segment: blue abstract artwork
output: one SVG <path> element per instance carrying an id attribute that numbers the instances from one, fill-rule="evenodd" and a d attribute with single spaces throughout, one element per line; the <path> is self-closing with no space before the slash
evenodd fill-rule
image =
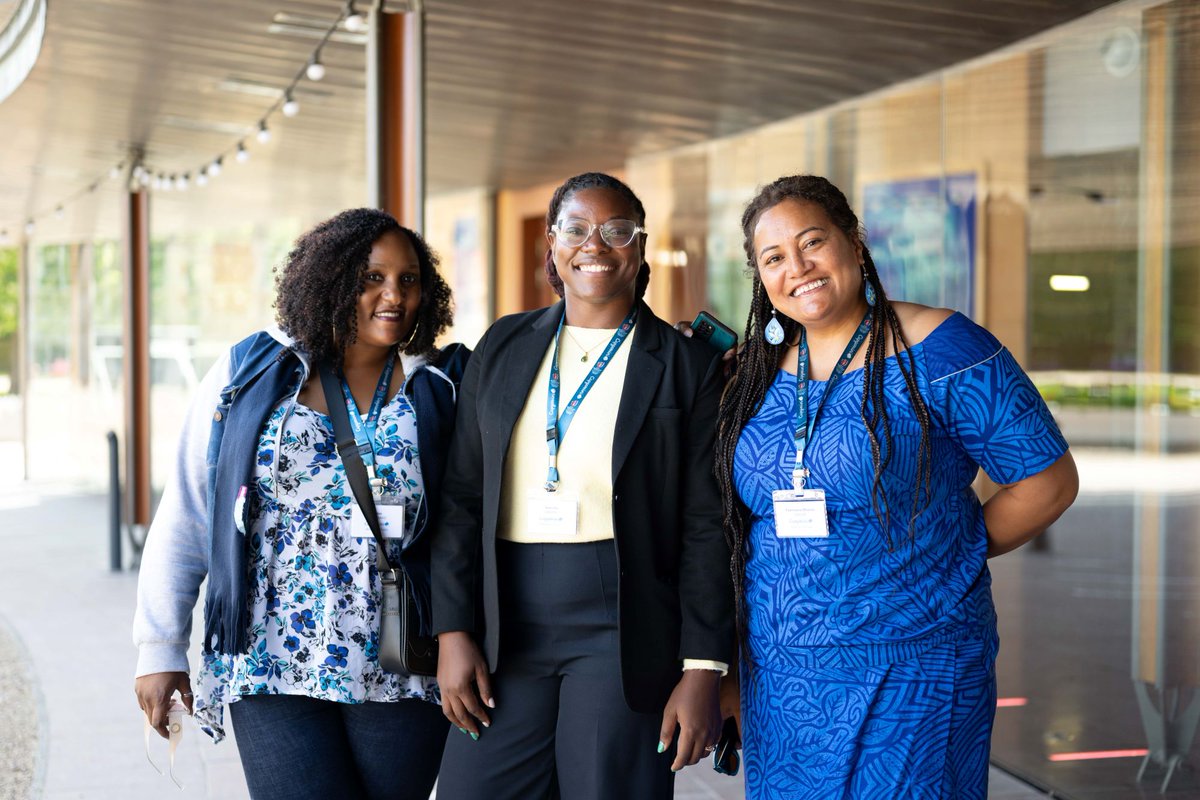
<path id="1" fill-rule="evenodd" d="M 975 319 L 975 308 L 978 188 L 975 173 L 961 173 L 929 178 L 870 183 L 864 186 L 862 219 L 866 229 L 868 246 L 885 290 L 890 298 L 957 310 Z"/>

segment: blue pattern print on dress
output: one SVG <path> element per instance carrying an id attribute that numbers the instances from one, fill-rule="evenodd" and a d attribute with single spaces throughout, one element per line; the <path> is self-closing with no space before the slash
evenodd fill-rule
<path id="1" fill-rule="evenodd" d="M 756 416 L 743 428 L 735 455 L 734 482 L 751 518 L 746 570 L 749 647 L 754 664 L 741 673 L 747 797 L 753 800 L 824 800 L 828 798 L 984 798 L 995 695 L 994 662 L 998 644 L 986 557 L 987 543 L 981 505 L 970 486 L 980 466 L 997 482 L 1012 483 L 1045 469 L 1068 449 L 1034 386 L 993 335 L 956 313 L 912 349 L 917 387 L 931 414 L 932 472 L 929 501 L 909 528 L 921 431 L 895 357 L 886 361 L 884 388 L 893 442 L 883 484 L 888 497 L 891 551 L 871 505 L 873 472 L 868 435 L 860 416 L 863 370 L 851 372 L 833 389 L 808 449 L 809 485 L 826 490 L 831 536 L 823 539 L 781 539 L 775 535 L 771 492 L 790 486 L 797 377 L 780 369 Z M 810 381 L 810 414 L 827 391 L 827 382 Z"/>
<path id="2" fill-rule="evenodd" d="M 375 563 L 375 541 L 350 536 L 351 496 L 327 416 L 287 399 L 274 410 L 260 436 L 253 491 L 250 498 L 250 631 L 248 652 L 238 656 L 206 654 L 197 677 L 196 720 L 218 742 L 223 736 L 223 706 L 249 694 L 292 694 L 340 702 L 394 701 L 411 697 L 440 702 L 433 679 L 399 676 L 383 672 L 377 664 L 379 579 Z M 377 457 L 386 492 L 404 498 L 407 530 L 412 530 L 423 493 L 414 412 L 402 391 L 383 408 L 376 436 Z M 389 541 L 389 557 L 398 558 L 403 543 Z"/>

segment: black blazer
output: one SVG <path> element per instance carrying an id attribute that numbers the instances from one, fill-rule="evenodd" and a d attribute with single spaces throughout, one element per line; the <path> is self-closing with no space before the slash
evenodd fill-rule
<path id="1" fill-rule="evenodd" d="M 729 568 L 730 554 L 722 532 L 722 505 L 713 472 L 715 425 L 721 389 L 721 360 L 707 344 L 681 336 L 639 301 L 638 323 L 625 346 L 631 347 L 613 443 L 613 519 L 619 565 L 619 631 L 624 695 L 631 710 L 659 713 L 680 677 L 682 658 L 731 662 L 734 641 L 733 596 Z M 486 332 L 469 361 L 459 394 L 456 426 L 447 463 L 439 526 L 432 543 L 434 632 L 471 631 L 481 643 L 492 672 L 497 668 L 501 631 L 495 550 L 503 471 L 512 433 L 564 309 L 562 301 L 549 308 L 503 317 Z"/>

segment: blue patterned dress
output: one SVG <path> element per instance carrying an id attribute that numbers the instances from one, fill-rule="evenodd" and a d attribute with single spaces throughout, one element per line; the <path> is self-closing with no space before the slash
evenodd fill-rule
<path id="1" fill-rule="evenodd" d="M 921 431 L 895 357 L 887 359 L 884 383 L 894 449 L 883 479 L 890 505 L 891 551 L 870 502 L 873 471 L 869 439 L 860 415 L 863 370 L 847 373 L 828 399 L 808 449 L 809 486 L 827 491 L 829 538 L 777 538 L 774 528 L 772 490 L 791 486 L 797 377 L 780 369 L 757 415 L 744 427 L 735 453 L 734 476 L 737 492 L 752 514 L 746 572 L 749 647 L 754 664 L 741 672 L 746 793 L 753 800 L 925 798 L 984 799 L 995 694 L 994 662 L 998 646 L 982 509 L 971 486 L 980 465 L 994 481 L 1009 484 L 1044 470 L 1068 449 L 1041 397 L 1007 350 L 987 331 L 956 313 L 913 348 L 918 388 L 931 416 L 932 471 L 929 502 L 908 532 Z M 825 393 L 827 382 L 809 381 L 809 411 L 813 414 Z"/>
<path id="2" fill-rule="evenodd" d="M 218 742 L 224 737 L 223 706 L 250 694 L 289 694 L 346 703 L 387 702 L 413 697 L 440 703 L 434 679 L 387 674 L 378 667 L 378 601 L 381 591 L 373 540 L 350 537 L 352 496 L 335 443 L 331 419 L 288 398 L 273 411 L 259 438 L 253 488 L 249 501 L 249 643 L 245 655 L 205 654 L 198 675 L 195 703 L 196 721 Z M 402 390 L 381 410 L 375 440 L 377 466 L 387 494 L 403 496 L 406 507 L 406 530 L 411 531 L 423 493 L 414 410 Z M 404 542 L 389 542 L 389 556 L 397 560 Z"/>

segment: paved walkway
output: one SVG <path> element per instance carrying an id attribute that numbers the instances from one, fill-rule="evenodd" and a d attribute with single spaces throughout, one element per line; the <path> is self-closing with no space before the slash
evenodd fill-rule
<path id="1" fill-rule="evenodd" d="M 20 486 L 0 495 L 0 730 L 0 800 L 38 799 L 137 800 L 144 798 L 204 798 L 234 800 L 248 797 L 233 741 L 214 745 L 194 728 L 186 728 L 175 771 L 185 789 L 180 791 L 147 764 L 143 749 L 141 714 L 131 690 L 135 656 L 129 633 L 136 592 L 136 574 L 107 572 L 106 499 L 96 495 L 59 495 L 42 487 Z M 719 776 L 704 763 L 681 772 L 676 791 L 676 800 L 741 800 L 741 780 Z M 1045 797 L 993 769 L 991 799 L 1030 800 Z M 166 764 L 166 744 L 154 736 L 152 752 L 158 764 Z"/>

